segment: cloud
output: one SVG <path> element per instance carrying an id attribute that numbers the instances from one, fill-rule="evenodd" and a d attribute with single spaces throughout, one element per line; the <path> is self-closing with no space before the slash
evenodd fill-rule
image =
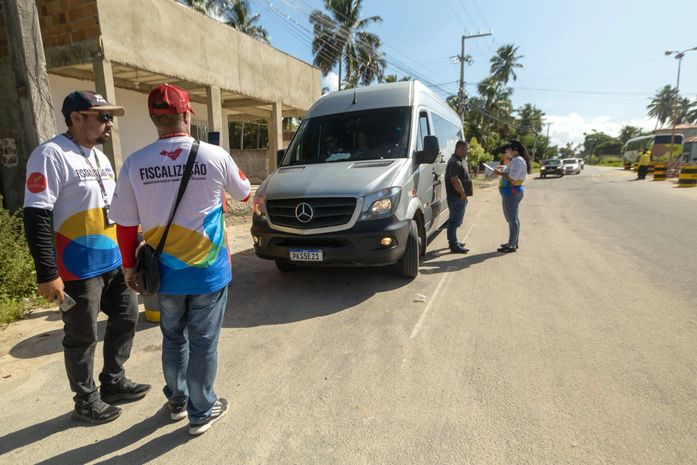
<path id="1" fill-rule="evenodd" d="M 332 71 L 330 71 L 326 76 L 321 77 L 321 88 L 329 88 L 329 90 L 333 92 L 338 90 L 338 74 Z"/>
<path id="2" fill-rule="evenodd" d="M 620 119 L 613 119 L 609 116 L 599 116 L 587 118 L 577 113 L 572 113 L 568 115 L 546 115 L 545 121 L 551 123 L 550 131 L 549 133 L 552 144 L 559 145 L 564 145 L 570 141 L 574 146 L 584 141 L 584 133 L 588 133 L 594 130 L 608 134 L 612 136 L 618 136 L 621 129 L 624 125 L 629 125 L 638 127 L 645 130 L 653 130 L 655 122 L 646 117 L 640 117 Z"/>

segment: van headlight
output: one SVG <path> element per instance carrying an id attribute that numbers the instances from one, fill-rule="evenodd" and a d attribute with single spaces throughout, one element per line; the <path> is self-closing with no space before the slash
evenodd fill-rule
<path id="1" fill-rule="evenodd" d="M 398 204 L 401 192 L 401 187 L 391 187 L 370 194 L 365 197 L 364 208 L 358 221 L 367 221 L 379 219 L 388 218 L 394 214 Z"/>
<path id="2" fill-rule="evenodd" d="M 253 203 L 253 215 L 259 219 L 265 219 L 265 211 L 264 213 L 265 200 L 266 200 L 264 195 L 255 195 Z"/>

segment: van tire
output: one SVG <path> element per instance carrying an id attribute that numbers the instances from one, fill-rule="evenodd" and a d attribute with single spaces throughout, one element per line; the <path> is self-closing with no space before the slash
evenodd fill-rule
<path id="1" fill-rule="evenodd" d="M 399 274 L 403 277 L 411 279 L 415 278 L 418 274 L 420 249 L 421 248 L 420 241 L 421 241 L 416 221 L 412 220 L 411 223 L 404 254 L 399 260 L 396 265 Z"/>
<path id="2" fill-rule="evenodd" d="M 278 260 L 276 260 L 275 263 L 278 270 L 282 272 L 289 272 L 296 271 L 299 267 L 295 264 Z"/>

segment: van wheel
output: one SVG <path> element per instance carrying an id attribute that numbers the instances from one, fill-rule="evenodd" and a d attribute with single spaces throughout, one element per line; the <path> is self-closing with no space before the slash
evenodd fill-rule
<path id="1" fill-rule="evenodd" d="M 420 257 L 424 257 L 426 255 L 427 247 L 427 242 L 425 229 L 422 225 L 420 221 L 418 224 L 417 222 L 419 233 L 419 253 Z"/>
<path id="2" fill-rule="evenodd" d="M 411 224 L 404 254 L 396 264 L 398 272 L 403 277 L 412 279 L 418 276 L 420 244 L 420 240 L 417 223 L 412 219 Z"/>
<path id="3" fill-rule="evenodd" d="M 278 260 L 276 260 L 275 263 L 278 270 L 282 272 L 289 272 L 296 271 L 298 268 L 296 264 L 286 262 Z"/>

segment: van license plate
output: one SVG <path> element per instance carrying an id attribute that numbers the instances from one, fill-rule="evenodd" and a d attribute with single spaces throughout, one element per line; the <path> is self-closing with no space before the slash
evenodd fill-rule
<path id="1" fill-rule="evenodd" d="M 290 260 L 293 261 L 316 262 L 323 262 L 323 251 L 318 249 L 294 249 L 289 251 L 290 255 Z"/>

